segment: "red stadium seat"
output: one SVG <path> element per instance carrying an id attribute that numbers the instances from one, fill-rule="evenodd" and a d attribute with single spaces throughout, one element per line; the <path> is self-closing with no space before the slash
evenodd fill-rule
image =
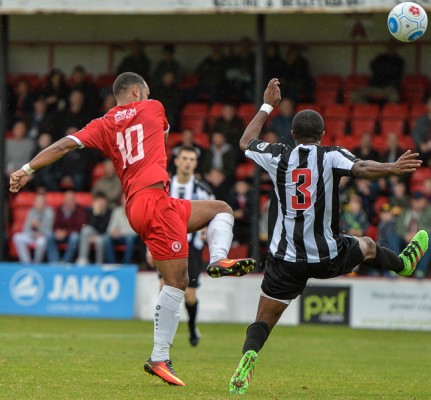
<path id="1" fill-rule="evenodd" d="M 358 136 L 345 135 L 343 136 L 337 137 L 333 144 L 335 146 L 340 146 L 345 148 L 351 151 L 355 148 L 358 147 L 360 141 L 360 137 Z"/>
<path id="2" fill-rule="evenodd" d="M 116 78 L 116 75 L 112 74 L 101 74 L 96 78 L 95 82 L 96 86 L 100 89 L 107 88 L 111 88 Z"/>
<path id="3" fill-rule="evenodd" d="M 204 103 L 189 103 L 185 105 L 181 111 L 181 116 L 192 116 L 206 118 L 209 110 L 208 104 Z"/>
<path id="4" fill-rule="evenodd" d="M 29 208 L 33 206 L 36 193 L 30 192 L 19 192 L 15 197 L 13 201 L 12 207 L 15 209 L 16 208 Z"/>
<path id="5" fill-rule="evenodd" d="M 315 90 L 315 94 L 316 102 L 322 107 L 324 107 L 328 105 L 336 104 L 339 99 L 339 91 L 334 89 L 330 89 L 320 88 L 322 89 L 317 89 Z"/>
<path id="6" fill-rule="evenodd" d="M 358 120 L 352 120 L 351 123 L 351 135 L 355 136 L 359 136 L 360 135 L 367 132 L 374 133 L 375 131 L 375 120 L 373 119 L 362 119 Z"/>
<path id="7" fill-rule="evenodd" d="M 242 118 L 244 120 L 244 124 L 247 126 L 249 124 L 256 114 L 256 107 L 254 103 L 242 103 L 238 108 L 238 113 L 237 111 L 238 116 Z"/>
<path id="8" fill-rule="evenodd" d="M 221 116 L 221 112 L 223 107 L 223 103 L 213 103 L 209 109 L 207 117 L 208 126 L 212 128 L 216 119 Z"/>
<path id="9" fill-rule="evenodd" d="M 326 135 L 337 138 L 336 137 L 345 135 L 346 129 L 346 120 L 325 120 L 324 128 L 325 130 Z"/>
<path id="10" fill-rule="evenodd" d="M 91 174 L 91 178 L 92 184 L 93 184 L 99 180 L 105 173 L 105 165 L 102 161 L 101 163 L 97 163 L 94 167 Z"/>
<path id="11" fill-rule="evenodd" d="M 195 143 L 200 146 L 206 149 L 210 147 L 210 137 L 208 134 L 204 133 L 197 133 L 195 137 Z"/>
<path id="12" fill-rule="evenodd" d="M 317 103 L 299 103 L 296 107 L 296 108 L 295 112 L 297 113 L 304 110 L 309 109 L 313 110 L 317 112 L 321 113 L 321 108 L 319 104 Z"/>
<path id="13" fill-rule="evenodd" d="M 254 161 L 248 160 L 246 162 L 238 165 L 235 170 L 235 175 L 236 179 L 241 180 L 243 180 L 252 177 L 254 173 L 255 167 Z"/>
<path id="14" fill-rule="evenodd" d="M 410 135 L 400 135 L 398 139 L 399 141 L 399 147 L 404 150 L 412 150 L 412 152 L 415 148 L 415 145 L 413 139 Z"/>
<path id="15" fill-rule="evenodd" d="M 361 103 L 357 103 L 352 105 L 352 111 L 351 115 L 353 119 L 368 119 L 372 118 L 376 119 L 380 114 L 380 109 L 378 105 L 377 104 Z"/>
<path id="16" fill-rule="evenodd" d="M 330 89 L 334 91 L 337 91 L 341 89 L 343 84 L 343 78 L 339 75 L 324 74 L 316 77 L 315 82 L 316 91 L 319 91 L 321 89 Z"/>
<path id="17" fill-rule="evenodd" d="M 374 148 L 378 151 L 381 152 L 386 150 L 387 146 L 387 140 L 385 136 L 381 135 L 374 135 L 372 139 L 372 143 Z"/>
<path id="18" fill-rule="evenodd" d="M 421 167 L 416 170 L 416 171 L 412 173 L 410 180 L 410 184 L 414 186 L 419 185 L 417 186 L 422 185 L 423 188 L 423 181 L 426 179 L 431 179 L 431 169 L 426 167 Z"/>
<path id="19" fill-rule="evenodd" d="M 350 116 L 350 105 L 346 104 L 329 104 L 324 107 L 324 115 L 325 121 L 332 120 L 332 119 L 337 120 L 341 120 L 339 119 L 345 120 L 349 118 Z"/>
<path id="20" fill-rule="evenodd" d="M 406 118 L 408 114 L 408 104 L 406 103 L 388 103 L 383 106 L 383 107 L 381 111 L 381 118 Z"/>
<path id="21" fill-rule="evenodd" d="M 199 133 L 204 132 L 205 128 L 205 123 L 206 119 L 204 117 L 189 115 L 183 115 L 180 121 L 181 129 L 192 129 L 195 133 Z"/>
<path id="22" fill-rule="evenodd" d="M 385 136 L 389 133 L 396 133 L 400 135 L 404 134 L 405 121 L 404 117 L 400 119 L 398 118 L 393 118 L 389 119 L 386 119 L 380 120 L 380 135 Z"/>

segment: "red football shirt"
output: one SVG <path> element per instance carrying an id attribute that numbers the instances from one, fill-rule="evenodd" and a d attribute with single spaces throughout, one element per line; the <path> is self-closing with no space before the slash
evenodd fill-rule
<path id="1" fill-rule="evenodd" d="M 81 130 L 68 137 L 76 141 L 81 148 L 86 147 L 97 148 L 112 160 L 117 174 L 122 182 L 123 190 L 127 199 L 140 190 L 157 182 L 169 180 L 166 168 L 165 135 L 169 128 L 163 105 L 157 100 L 144 100 L 121 106 L 116 106 L 101 118 L 93 120 Z"/>

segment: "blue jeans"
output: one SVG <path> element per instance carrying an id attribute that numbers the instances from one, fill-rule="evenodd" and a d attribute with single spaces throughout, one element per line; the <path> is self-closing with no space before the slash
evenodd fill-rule
<path id="1" fill-rule="evenodd" d="M 103 245 L 106 263 L 116 263 L 115 246 L 120 245 L 125 245 L 125 249 L 122 262 L 124 264 L 129 264 L 132 262 L 136 244 L 138 237 L 136 234 L 132 234 L 124 236 L 117 238 L 113 238 L 108 234 L 103 234 Z"/>
<path id="2" fill-rule="evenodd" d="M 73 232 L 63 240 L 57 240 L 53 234 L 49 235 L 47 239 L 47 258 L 48 262 L 60 262 L 70 263 L 74 260 L 79 243 L 80 234 L 77 232 Z M 59 250 L 58 245 L 63 243 L 67 245 L 66 249 L 61 259 Z"/>

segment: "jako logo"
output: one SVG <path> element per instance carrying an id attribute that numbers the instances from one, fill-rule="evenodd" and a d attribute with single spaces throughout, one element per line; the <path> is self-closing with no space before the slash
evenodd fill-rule
<path id="1" fill-rule="evenodd" d="M 74 275 L 62 276 L 64 275 L 55 275 L 53 281 L 53 286 L 52 290 L 48 295 L 48 299 L 54 301 L 66 301 L 70 300 L 79 301 L 91 301 L 95 302 L 100 301 L 110 302 L 115 300 L 117 298 L 120 291 L 120 284 L 117 278 L 113 276 L 107 276 L 102 278 L 99 276 L 91 276 L 85 275 L 81 277 Z"/>
<path id="2" fill-rule="evenodd" d="M 125 119 L 129 119 L 137 115 L 137 112 L 135 108 L 131 108 L 131 109 L 122 110 L 117 112 L 114 117 L 114 118 L 117 123 Z"/>
<path id="3" fill-rule="evenodd" d="M 22 306 L 31 306 L 39 302 L 44 292 L 44 282 L 42 276 L 37 272 L 28 268 L 20 270 L 13 275 L 9 285 L 10 294 L 16 303 Z"/>

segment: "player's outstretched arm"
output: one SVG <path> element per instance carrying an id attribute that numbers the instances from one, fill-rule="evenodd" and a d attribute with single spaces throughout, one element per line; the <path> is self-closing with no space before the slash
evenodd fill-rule
<path id="1" fill-rule="evenodd" d="M 412 153 L 408 149 L 395 163 L 381 163 L 369 160 L 361 161 L 354 164 L 351 171 L 353 176 L 371 180 L 392 175 L 402 175 L 414 172 L 418 168 L 422 165 L 422 160 L 418 160 L 419 153 Z"/>
<path id="2" fill-rule="evenodd" d="M 267 118 L 273 107 L 277 106 L 280 103 L 281 97 L 279 86 L 280 84 L 277 78 L 272 78 L 269 82 L 267 87 L 264 93 L 264 103 L 261 108 L 253 119 L 249 124 L 245 130 L 240 140 L 239 144 L 242 151 L 246 150 L 251 140 L 258 137 Z"/>
<path id="3" fill-rule="evenodd" d="M 70 151 L 76 149 L 78 146 L 77 142 L 69 138 L 65 137 L 52 144 L 52 145 L 43 150 L 38 154 L 27 164 L 20 169 L 14 172 L 10 176 L 10 192 L 16 193 L 28 182 L 29 176 L 31 173 L 41 168 L 51 164 L 63 157 Z"/>

